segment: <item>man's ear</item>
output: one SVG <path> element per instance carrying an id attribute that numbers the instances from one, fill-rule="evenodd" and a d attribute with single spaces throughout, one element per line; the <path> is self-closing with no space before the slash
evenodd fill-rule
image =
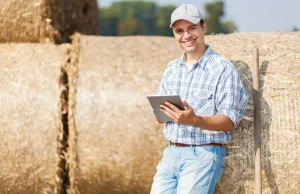
<path id="1" fill-rule="evenodd" d="M 204 35 L 207 31 L 207 25 L 205 21 L 204 22 L 202 26 L 202 28 L 204 32 Z"/>

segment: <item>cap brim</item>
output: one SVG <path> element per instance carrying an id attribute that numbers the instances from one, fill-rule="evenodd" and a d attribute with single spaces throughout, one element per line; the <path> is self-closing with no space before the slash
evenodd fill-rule
<path id="1" fill-rule="evenodd" d="M 201 18 L 190 16 L 182 16 L 180 17 L 179 17 L 175 19 L 172 21 L 171 22 L 170 27 L 171 29 L 173 25 L 176 21 L 181 20 L 185 20 L 190 22 L 194 24 L 196 24 L 200 22 Z"/>

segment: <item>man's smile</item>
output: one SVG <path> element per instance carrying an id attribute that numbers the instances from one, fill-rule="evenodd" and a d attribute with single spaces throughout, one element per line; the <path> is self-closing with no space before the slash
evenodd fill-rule
<path id="1" fill-rule="evenodd" d="M 183 41 L 181 42 L 185 44 L 184 45 L 188 46 L 193 44 L 197 39 L 191 39 L 193 40 Z"/>

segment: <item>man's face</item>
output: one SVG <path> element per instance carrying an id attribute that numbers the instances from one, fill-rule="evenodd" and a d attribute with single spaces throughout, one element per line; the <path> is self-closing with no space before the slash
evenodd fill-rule
<path id="1" fill-rule="evenodd" d="M 204 35 L 206 31 L 206 26 L 205 22 L 201 28 L 200 23 L 196 24 L 194 24 L 188 21 L 184 20 L 177 20 L 173 25 L 173 31 L 175 39 L 177 40 L 181 48 L 182 48 L 187 52 L 192 52 L 197 50 L 203 43 L 204 45 Z"/>

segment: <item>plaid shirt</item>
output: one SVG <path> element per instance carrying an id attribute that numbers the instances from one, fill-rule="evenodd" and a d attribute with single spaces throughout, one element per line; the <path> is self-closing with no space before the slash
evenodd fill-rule
<path id="1" fill-rule="evenodd" d="M 178 94 L 182 100 L 186 100 L 188 104 L 192 107 L 196 115 L 201 116 L 212 116 L 218 114 L 222 114 L 228 117 L 233 123 L 235 127 L 241 119 L 248 101 L 249 96 L 243 86 L 238 73 L 234 65 L 216 53 L 207 45 L 207 49 L 203 56 L 199 60 L 189 71 L 185 64 L 185 55 L 169 63 L 164 73 L 159 87 L 156 93 L 157 95 Z M 165 124 L 164 131 L 165 138 L 169 141 L 180 143 L 198 145 L 212 143 L 212 142 L 225 144 L 231 141 L 230 131 L 213 131 L 204 129 L 189 125 L 181 124 L 177 124 L 173 122 L 169 122 Z"/>

